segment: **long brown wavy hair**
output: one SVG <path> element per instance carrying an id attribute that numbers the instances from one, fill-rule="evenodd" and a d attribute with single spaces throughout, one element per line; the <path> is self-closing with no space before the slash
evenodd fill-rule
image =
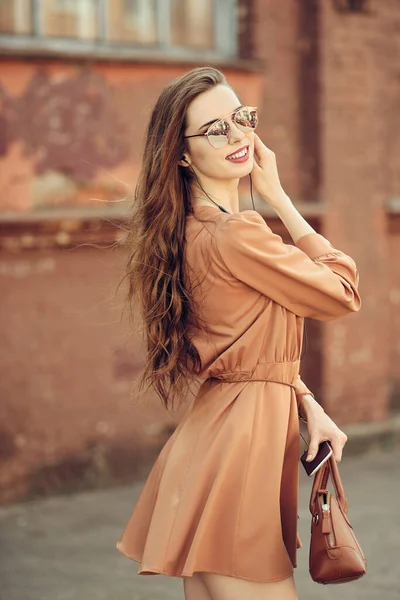
<path id="1" fill-rule="evenodd" d="M 192 171 L 178 164 L 187 147 L 184 135 L 186 128 L 186 114 L 189 104 L 200 94 L 220 84 L 228 85 L 224 75 L 217 69 L 210 67 L 195 68 L 170 82 L 163 90 L 153 109 L 147 129 L 141 170 L 135 191 L 132 212 L 127 223 L 127 236 L 124 242 L 128 246 L 129 254 L 124 277 L 128 282 L 126 298 L 131 318 L 135 318 L 135 307 L 139 308 L 146 342 L 146 363 L 140 380 L 139 390 L 147 383 L 157 392 L 166 408 L 173 407 L 176 399 L 183 400 L 192 383 L 198 375 L 201 367 L 200 355 L 190 339 L 190 326 L 206 328 L 194 299 L 185 264 L 185 227 L 187 214 L 193 214 L 191 194 Z"/>

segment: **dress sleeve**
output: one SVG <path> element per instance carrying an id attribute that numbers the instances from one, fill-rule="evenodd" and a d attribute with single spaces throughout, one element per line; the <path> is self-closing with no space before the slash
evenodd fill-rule
<path id="1" fill-rule="evenodd" d="M 329 241 L 321 235 L 313 232 L 302 236 L 295 245 L 285 244 L 280 236 L 273 233 L 260 214 L 252 210 L 246 210 L 231 216 L 221 225 L 216 234 L 216 244 L 223 262 L 231 275 L 256 290 L 300 317 L 307 317 L 322 321 L 329 321 L 359 310 L 361 306 L 361 301 L 358 291 L 359 274 L 354 260 L 339 250 L 335 249 Z"/>

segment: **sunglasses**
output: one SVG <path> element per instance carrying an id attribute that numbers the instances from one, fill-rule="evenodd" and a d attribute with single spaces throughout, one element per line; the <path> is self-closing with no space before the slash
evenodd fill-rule
<path id="1" fill-rule="evenodd" d="M 247 106 L 243 106 L 222 118 L 212 123 L 205 133 L 186 136 L 183 138 L 189 138 L 206 136 L 210 144 L 215 148 L 220 148 L 227 144 L 230 138 L 231 132 L 231 127 L 229 123 L 226 119 L 231 116 L 233 121 L 238 128 L 240 130 L 244 132 L 254 131 L 256 129 L 258 122 L 257 107 Z"/>

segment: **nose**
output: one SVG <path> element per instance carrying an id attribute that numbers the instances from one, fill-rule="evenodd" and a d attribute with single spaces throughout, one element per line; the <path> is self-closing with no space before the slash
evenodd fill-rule
<path id="1" fill-rule="evenodd" d="M 236 125 L 232 119 L 229 124 L 230 126 L 229 144 L 233 144 L 236 142 L 241 140 L 245 137 L 245 133 L 239 129 Z"/>

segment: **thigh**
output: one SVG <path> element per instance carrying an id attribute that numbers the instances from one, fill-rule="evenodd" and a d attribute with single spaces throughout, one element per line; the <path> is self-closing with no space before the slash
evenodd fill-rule
<path id="1" fill-rule="evenodd" d="M 212 600 L 298 600 L 298 597 L 293 576 L 280 581 L 265 583 L 254 582 L 238 578 L 211 573 L 201 572 L 200 574 Z"/>
<path id="2" fill-rule="evenodd" d="M 195 572 L 192 577 L 183 577 L 183 583 L 185 600 L 212 600 L 212 599 L 202 578 L 199 573 Z"/>

